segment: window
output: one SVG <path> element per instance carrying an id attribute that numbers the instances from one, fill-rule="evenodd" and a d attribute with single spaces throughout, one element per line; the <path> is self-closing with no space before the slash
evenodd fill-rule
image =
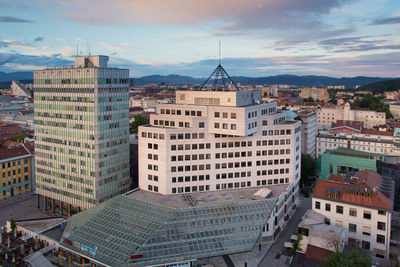
<path id="1" fill-rule="evenodd" d="M 220 116 L 219 112 L 215 112 L 214 115 L 215 118 L 219 118 Z"/>
<path id="2" fill-rule="evenodd" d="M 236 124 L 231 124 L 231 130 L 236 130 Z"/>
<path id="3" fill-rule="evenodd" d="M 363 216 L 364 220 L 365 219 L 371 220 L 371 212 L 367 211 L 364 211 Z"/>
<path id="4" fill-rule="evenodd" d="M 381 215 L 386 215 L 386 211 L 380 210 L 378 210 L 378 214 Z"/>
<path id="5" fill-rule="evenodd" d="M 380 243 L 385 244 L 385 236 L 383 235 L 379 235 L 378 233 L 376 240 L 377 243 Z"/>
<path id="6" fill-rule="evenodd" d="M 356 217 L 357 215 L 357 210 L 352 208 L 350 208 L 349 213 L 350 216 Z"/>
<path id="7" fill-rule="evenodd" d="M 382 230 L 385 231 L 386 229 L 386 224 L 383 222 L 379 222 L 378 220 L 377 225 L 378 230 Z"/>
<path id="8" fill-rule="evenodd" d="M 371 234 L 371 228 L 366 226 L 363 226 L 362 230 L 362 234 L 365 235 L 370 236 Z"/>
<path id="9" fill-rule="evenodd" d="M 322 204 L 318 201 L 316 201 L 315 204 L 315 209 L 320 209 L 320 204 Z"/>
<path id="10" fill-rule="evenodd" d="M 236 119 L 236 113 L 231 113 L 231 117 L 232 119 Z"/>
<path id="11" fill-rule="evenodd" d="M 204 128 L 204 122 L 199 122 L 199 128 Z"/>
<path id="12" fill-rule="evenodd" d="M 357 226 L 358 225 L 354 224 L 349 223 L 349 232 L 356 232 L 357 230 Z"/>
<path id="13" fill-rule="evenodd" d="M 214 126 L 214 128 L 218 129 L 219 127 L 219 123 L 215 123 Z"/>
<path id="14" fill-rule="evenodd" d="M 368 250 L 370 250 L 370 242 L 366 241 L 362 241 L 362 248 Z"/>
<path id="15" fill-rule="evenodd" d="M 326 203 L 325 206 L 325 210 L 327 211 L 331 211 L 331 205 L 328 203 Z"/>
<path id="16" fill-rule="evenodd" d="M 337 205 L 336 208 L 336 213 L 343 214 L 343 206 L 341 206 Z"/>

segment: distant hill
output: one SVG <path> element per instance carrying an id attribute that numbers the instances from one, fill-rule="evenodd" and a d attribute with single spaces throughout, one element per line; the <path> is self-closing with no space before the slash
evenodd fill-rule
<path id="1" fill-rule="evenodd" d="M 33 72 L 25 71 L 27 72 L 14 72 L 10 73 L 0 72 L 0 82 L 6 82 L 14 80 L 32 80 L 33 78 Z"/>
<path id="2" fill-rule="evenodd" d="M 375 94 L 376 93 L 381 93 L 385 91 L 395 91 L 400 90 L 400 79 L 390 79 L 392 80 L 387 80 L 379 82 L 371 83 L 360 87 L 356 90 L 364 91 L 366 90 L 371 91 Z"/>
<path id="3" fill-rule="evenodd" d="M 392 80 L 392 78 L 370 77 L 364 77 L 362 76 L 346 78 L 338 78 L 326 76 L 320 76 L 310 75 L 306 76 L 288 75 L 275 75 L 277 76 L 259 77 L 232 76 L 232 78 L 236 83 L 240 83 L 242 85 L 261 85 L 284 84 L 299 86 L 317 86 L 324 87 L 332 85 L 343 85 L 347 87 L 354 87 L 357 85 L 364 85 L 387 80 Z M 207 78 L 194 78 L 189 76 L 171 75 L 164 76 L 160 75 L 152 75 L 138 78 L 131 78 L 131 84 L 133 81 L 135 85 L 159 84 L 174 85 L 186 85 L 188 81 L 190 85 L 197 84 L 202 84 Z M 33 72 L 18 72 L 8 73 L 0 72 L 0 86 L 8 86 L 12 80 L 27 80 L 26 83 L 31 83 L 33 76 Z"/>
<path id="4" fill-rule="evenodd" d="M 316 86 L 325 87 L 331 85 L 344 85 L 347 87 L 354 87 L 357 85 L 362 85 L 387 80 L 392 78 L 368 77 L 364 77 L 338 78 L 323 76 L 314 76 L 312 75 L 308 76 L 286 75 L 276 75 L 278 76 L 260 77 L 255 77 L 233 76 L 232 78 L 235 83 L 239 83 L 242 85 L 260 85 L 285 84 L 297 86 Z M 188 81 L 191 85 L 196 84 L 202 84 L 207 78 L 193 78 L 188 76 L 172 75 L 165 76 L 157 75 L 150 76 L 146 76 L 139 78 L 132 78 L 135 85 L 157 84 L 182 85 L 186 85 Z"/>

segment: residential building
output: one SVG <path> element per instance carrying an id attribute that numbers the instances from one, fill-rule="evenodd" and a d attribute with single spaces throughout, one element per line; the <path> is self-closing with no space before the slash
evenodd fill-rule
<path id="1" fill-rule="evenodd" d="M 297 257 L 297 265 L 295 262 L 294 266 L 320 266 L 328 257 L 334 253 L 343 251 L 347 237 L 347 232 L 345 228 L 330 224 L 331 225 L 326 224 L 326 217 L 321 214 L 316 212 L 313 210 L 308 210 L 303 216 L 298 226 L 298 235 L 291 237 L 296 241 L 301 234 L 301 240 L 299 240 L 299 246 L 301 250 L 297 252 L 305 255 L 303 264 L 299 263 L 302 257 Z"/>
<path id="2" fill-rule="evenodd" d="M 328 150 L 323 153 L 320 158 L 321 166 L 320 179 L 328 180 L 331 175 L 336 175 L 345 176 L 349 172 L 357 172 L 363 170 L 371 170 L 376 172 L 379 166 L 382 162 L 384 157 L 380 154 L 376 154 L 372 153 L 359 151 L 342 147 L 339 147 L 334 150 Z"/>
<path id="3" fill-rule="evenodd" d="M 328 128 L 339 120 L 359 121 L 364 123 L 364 128 L 372 128 L 375 126 L 384 125 L 386 122 L 386 112 L 378 112 L 371 110 L 352 110 L 350 104 L 351 103 L 346 103 L 342 105 L 340 104 L 336 105 L 328 104 L 324 106 L 318 110 L 318 126 L 321 128 Z"/>
<path id="4" fill-rule="evenodd" d="M 319 130 L 316 139 L 316 153 L 318 158 L 327 150 L 333 150 L 339 147 L 349 148 L 355 150 L 378 154 L 382 154 L 388 156 L 400 156 L 400 139 L 396 129 L 393 131 L 385 129 L 378 130 L 372 129 L 366 129 L 362 127 L 362 122 L 348 122 L 338 121 L 337 123 L 333 124 L 331 130 Z"/>
<path id="5" fill-rule="evenodd" d="M 45 210 L 49 207 L 54 211 L 70 214 L 93 206 L 103 201 L 128 190 L 130 186 L 129 163 L 129 94 L 128 90 L 129 82 L 129 70 L 125 69 L 111 68 L 107 66 L 108 56 L 76 56 L 75 61 L 75 66 L 67 68 L 51 68 L 34 72 L 35 132 L 37 193 L 45 198 Z"/>
<path id="6" fill-rule="evenodd" d="M 387 177 L 391 179 L 393 181 L 394 185 L 393 189 L 394 191 L 394 210 L 400 210 L 400 165 L 399 163 L 395 164 L 386 162 L 382 162 L 382 176 L 383 178 Z"/>
<path id="7" fill-rule="evenodd" d="M 22 143 L 7 141 L 0 146 L 0 164 L 1 168 L 0 175 L 0 200 L 7 199 L 23 193 L 33 190 L 34 170 L 34 152 L 33 145 L 29 143 Z"/>
<path id="8" fill-rule="evenodd" d="M 25 85 L 20 82 L 16 80 L 13 80 L 11 85 L 12 95 L 14 95 L 16 97 L 30 98 L 31 96 L 31 91 L 27 89 Z"/>
<path id="9" fill-rule="evenodd" d="M 379 174 L 369 170 L 365 170 L 357 173 L 347 180 L 338 181 L 326 180 L 318 180 L 314 192 L 312 202 L 312 210 L 326 217 L 326 223 L 338 226 L 343 227 L 347 230 L 347 245 L 362 248 L 371 251 L 375 256 L 388 259 L 390 248 L 390 241 L 391 223 L 392 205 L 391 196 L 386 195 L 381 192 L 379 187 L 381 178 Z"/>
<path id="10" fill-rule="evenodd" d="M 209 191 L 283 184 L 297 184 L 300 176 L 301 122 L 297 121 L 285 121 L 285 112 L 277 112 L 276 103 L 260 103 L 260 91 L 176 91 L 176 104 L 157 104 L 157 114 L 150 116 L 150 125 L 139 127 L 139 186 L 141 190 L 156 192 L 163 194 L 177 194 L 201 191 Z"/>
<path id="11" fill-rule="evenodd" d="M 310 98 L 310 97 L 317 101 L 327 102 L 329 100 L 329 96 L 328 91 L 326 88 L 317 88 L 313 87 L 311 88 L 307 87 L 301 89 L 301 92 L 299 96 L 304 99 Z"/>
<path id="12" fill-rule="evenodd" d="M 302 111 L 298 112 L 298 115 L 302 122 L 302 153 L 307 154 L 314 158 L 316 157 L 316 138 L 318 130 L 317 127 L 317 114 L 311 110 L 306 111 L 305 109 L 304 111 Z"/>
<path id="13" fill-rule="evenodd" d="M 130 171 L 131 185 L 131 189 L 137 188 L 138 186 L 138 164 L 139 160 L 138 155 L 138 135 L 136 134 L 130 134 L 129 138 L 130 154 Z"/>
<path id="14" fill-rule="evenodd" d="M 396 103 L 394 104 L 390 104 L 390 111 L 392 114 L 394 118 L 400 118 L 400 103 Z"/>

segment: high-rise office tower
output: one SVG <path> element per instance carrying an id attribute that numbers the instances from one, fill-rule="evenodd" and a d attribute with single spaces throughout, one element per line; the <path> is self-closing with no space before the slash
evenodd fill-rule
<path id="1" fill-rule="evenodd" d="M 107 67 L 108 56 L 76 56 L 75 61 L 75 66 L 63 68 L 50 68 L 34 72 L 35 141 L 36 159 L 36 174 L 37 194 L 45 197 L 45 209 L 50 207 L 55 211 L 69 214 L 92 206 L 129 189 L 130 184 L 129 169 L 129 119 L 128 115 L 129 103 L 129 70 Z"/>

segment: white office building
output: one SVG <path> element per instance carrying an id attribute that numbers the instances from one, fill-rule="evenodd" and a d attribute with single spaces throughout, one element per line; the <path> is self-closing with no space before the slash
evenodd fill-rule
<path id="1" fill-rule="evenodd" d="M 157 114 L 150 116 L 150 125 L 139 127 L 139 189 L 166 194 L 173 194 L 263 186 L 268 185 L 297 184 L 300 177 L 301 131 L 301 121 L 285 121 L 285 113 L 277 112 L 276 103 L 261 103 L 260 91 L 176 91 L 176 104 L 157 104 Z"/>

